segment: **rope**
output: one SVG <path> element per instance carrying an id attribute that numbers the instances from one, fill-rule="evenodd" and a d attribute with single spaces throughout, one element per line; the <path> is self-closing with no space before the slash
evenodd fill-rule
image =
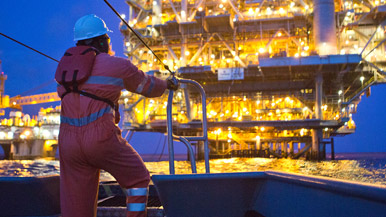
<path id="1" fill-rule="evenodd" d="M 59 62 L 58 60 L 51 57 L 31 47 L 15 39 L 0 32 L 0 36 L 1 35 L 17 43 L 30 49 L 50 59 L 54 61 Z"/>
<path id="2" fill-rule="evenodd" d="M 140 36 L 136 33 L 134 29 L 132 29 L 129 25 L 121 16 L 107 0 L 104 0 L 104 1 L 110 8 L 120 19 L 132 32 L 142 43 L 155 57 L 166 70 L 170 72 L 171 75 L 174 75 L 174 72 L 171 71 L 167 65 L 163 63 L 163 62 L 154 52 Z"/>

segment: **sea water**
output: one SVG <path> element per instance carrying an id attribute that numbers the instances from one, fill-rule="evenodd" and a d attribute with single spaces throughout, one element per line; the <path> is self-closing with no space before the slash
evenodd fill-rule
<path id="1" fill-rule="evenodd" d="M 329 160 L 317 162 L 302 160 L 267 158 L 238 158 L 216 159 L 210 160 L 210 165 L 211 173 L 246 172 L 274 170 L 309 175 L 313 175 L 360 182 L 386 185 L 386 153 L 338 153 L 335 160 Z M 11 176 L 26 177 L 51 175 L 60 173 L 59 160 L 38 159 L 40 160 L 4 160 L 0 161 L 0 176 Z M 151 174 L 169 174 L 169 163 L 166 155 L 161 157 L 149 155 L 143 156 L 146 165 Z M 175 170 L 176 174 L 184 174 L 191 173 L 190 162 L 183 160 L 179 160 L 175 162 Z M 111 181 L 116 180 L 108 172 L 101 171 L 100 181 Z M 204 161 L 197 161 L 197 173 L 205 173 L 205 165 Z M 177 157 L 177 159 L 183 159 L 184 156 Z"/>

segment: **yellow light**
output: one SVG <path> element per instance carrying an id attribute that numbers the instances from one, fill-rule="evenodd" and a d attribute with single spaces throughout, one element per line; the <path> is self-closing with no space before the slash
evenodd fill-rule
<path id="1" fill-rule="evenodd" d="M 279 12 L 280 14 L 284 14 L 285 12 L 283 8 L 279 8 Z"/>
<path id="2" fill-rule="evenodd" d="M 251 17 L 254 13 L 253 9 L 251 8 L 249 8 L 248 12 Z"/>
<path id="3" fill-rule="evenodd" d="M 259 49 L 259 53 L 264 53 L 265 51 L 266 50 L 262 47 L 260 48 Z"/>
<path id="4" fill-rule="evenodd" d="M 266 10 L 266 14 L 268 15 L 272 15 L 272 9 L 268 7 Z"/>
<path id="5" fill-rule="evenodd" d="M 232 134 L 230 133 L 228 133 L 228 138 L 232 139 L 230 138 L 232 138 Z"/>
<path id="6" fill-rule="evenodd" d="M 350 43 L 349 42 L 347 39 L 345 42 L 346 45 Z"/>
<path id="7" fill-rule="evenodd" d="M 270 112 L 269 111 L 268 116 L 272 116 L 272 112 Z"/>
<path id="8" fill-rule="evenodd" d="M 280 31 L 278 34 L 278 37 L 281 37 L 282 35 L 282 33 Z"/>
<path id="9" fill-rule="evenodd" d="M 163 60 L 163 63 L 166 64 L 167 62 L 167 60 Z"/>
<path id="10" fill-rule="evenodd" d="M 201 12 L 203 9 L 202 7 L 199 7 L 198 10 L 199 11 Z"/>
<path id="11" fill-rule="evenodd" d="M 266 130 L 264 129 L 266 128 L 262 127 L 260 129 L 262 132 Z"/>
<path id="12" fill-rule="evenodd" d="M 27 137 L 31 135 L 31 131 L 27 130 L 25 132 L 24 130 L 24 135 L 28 136 Z"/>
<path id="13" fill-rule="evenodd" d="M 309 49 L 309 46 L 305 46 L 303 49 L 306 51 L 310 50 Z"/>
<path id="14" fill-rule="evenodd" d="M 214 59 L 215 57 L 215 55 L 213 54 L 211 54 L 211 58 Z"/>
<path id="15" fill-rule="evenodd" d="M 221 134 L 222 132 L 221 128 L 218 128 L 217 130 L 217 134 Z"/>
<path id="16" fill-rule="evenodd" d="M 126 15 L 125 14 L 121 14 L 121 18 L 124 19 L 126 18 Z"/>
<path id="17" fill-rule="evenodd" d="M 128 48 L 130 46 L 130 42 L 126 42 L 125 44 Z"/>
<path id="18" fill-rule="evenodd" d="M 228 114 L 229 112 L 229 110 L 225 110 L 227 111 L 224 113 Z"/>
<path id="19" fill-rule="evenodd" d="M 261 103 L 260 100 L 257 100 L 256 103 L 259 104 Z"/>
<path id="20" fill-rule="evenodd" d="M 223 8 L 223 4 L 221 4 L 220 3 L 219 8 Z"/>
<path id="21" fill-rule="evenodd" d="M 228 1 L 226 0 L 222 0 L 223 3 L 226 3 Z"/>
<path id="22" fill-rule="evenodd" d="M 296 53 L 295 56 L 297 59 L 299 57 L 299 53 Z"/>
<path id="23" fill-rule="evenodd" d="M 243 112 L 247 111 L 247 108 L 243 108 Z"/>
<path id="24" fill-rule="evenodd" d="M 186 52 L 185 50 L 185 56 L 189 56 L 190 54 L 191 53 L 187 50 Z"/>
<path id="25" fill-rule="evenodd" d="M 289 96 L 288 98 L 287 96 L 285 99 L 286 102 L 289 102 L 290 100 Z"/>

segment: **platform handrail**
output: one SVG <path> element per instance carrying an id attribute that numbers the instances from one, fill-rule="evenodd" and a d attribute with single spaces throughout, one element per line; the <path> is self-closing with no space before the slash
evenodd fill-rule
<path id="1" fill-rule="evenodd" d="M 167 107 L 167 133 L 169 156 L 169 174 L 175 174 L 174 157 L 174 148 L 173 139 L 177 139 L 184 143 L 187 146 L 191 162 L 192 168 L 192 173 L 196 173 L 196 165 L 192 147 L 191 146 L 190 141 L 204 141 L 204 149 L 205 169 L 206 173 L 210 173 L 209 160 L 209 150 L 207 129 L 207 125 L 206 102 L 206 95 L 204 90 L 202 86 L 197 82 L 192 80 L 186 79 L 178 79 L 178 83 L 191 84 L 196 87 L 199 91 L 201 95 L 202 99 L 202 127 L 203 131 L 202 136 L 192 137 L 193 136 L 187 137 L 173 135 L 172 111 L 172 107 L 174 91 L 172 90 L 169 91 Z"/>
<path id="2" fill-rule="evenodd" d="M 174 136 L 173 134 L 173 139 L 178 140 L 183 143 L 186 144 L 184 145 L 188 148 L 189 158 L 190 156 L 191 167 L 192 173 L 197 173 L 195 157 L 194 154 L 193 149 L 190 143 L 185 137 L 181 136 Z"/>

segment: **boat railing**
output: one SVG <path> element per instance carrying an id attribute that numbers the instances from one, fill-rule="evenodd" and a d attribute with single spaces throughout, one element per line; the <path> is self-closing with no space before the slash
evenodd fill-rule
<path id="1" fill-rule="evenodd" d="M 174 157 L 174 143 L 173 145 L 174 140 L 178 140 L 185 144 L 187 148 L 191 164 L 192 173 L 197 173 L 195 158 L 192 146 L 190 142 L 195 141 L 199 142 L 202 141 L 204 142 L 204 149 L 205 169 L 206 173 L 210 173 L 209 160 L 209 148 L 208 143 L 207 124 L 206 101 L 206 95 L 204 90 L 202 86 L 197 82 L 192 80 L 186 79 L 178 79 L 178 82 L 182 84 L 190 84 L 197 88 L 201 94 L 202 102 L 202 136 L 194 136 L 186 137 L 174 135 L 173 132 L 172 108 L 174 91 L 172 90 L 169 91 L 167 107 L 167 137 L 168 141 L 169 161 L 169 174 L 175 174 Z"/>

